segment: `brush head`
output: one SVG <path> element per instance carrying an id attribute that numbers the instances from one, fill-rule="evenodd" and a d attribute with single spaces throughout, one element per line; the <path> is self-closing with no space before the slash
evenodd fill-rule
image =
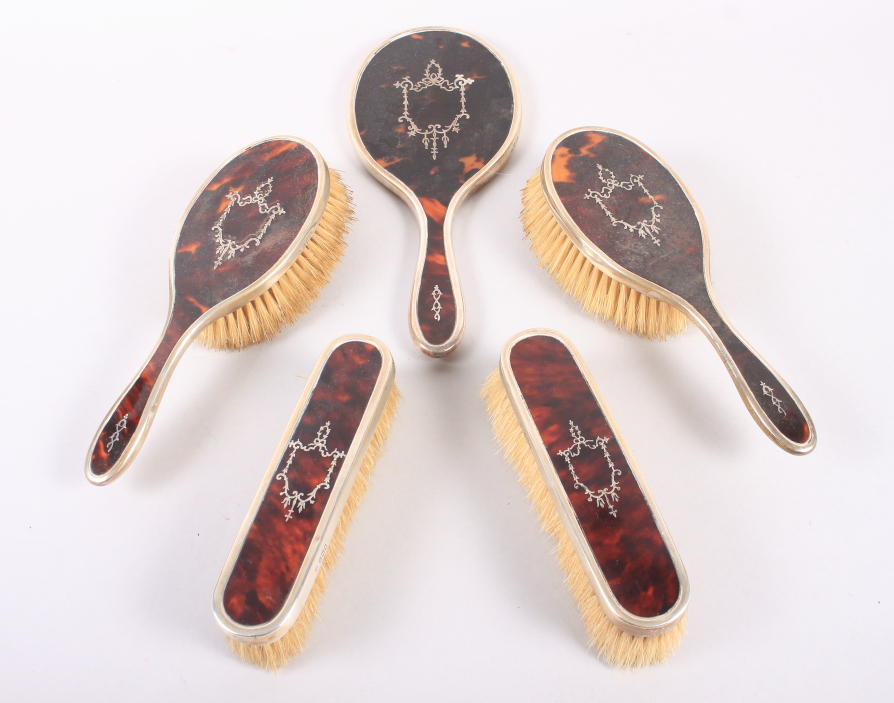
<path id="1" fill-rule="evenodd" d="M 619 132 L 594 126 L 570 130 L 556 138 L 547 150 L 539 172 L 527 185 L 523 218 L 535 250 L 567 291 L 579 297 L 587 308 L 611 318 L 623 328 L 649 336 L 662 336 L 682 326 L 682 316 L 643 295 L 673 306 L 707 336 L 727 368 L 749 412 L 766 434 L 784 450 L 800 455 L 811 452 L 817 442 L 814 425 L 802 403 L 787 384 L 736 331 L 716 303 L 709 272 L 709 245 L 705 221 L 694 199 L 668 164 L 641 142 Z M 626 285 L 613 288 L 606 275 Z"/>
<path id="2" fill-rule="evenodd" d="M 247 644 L 228 637 L 230 649 L 244 662 L 273 671 L 284 666 L 295 656 L 303 651 L 309 637 L 314 619 L 319 617 L 319 606 L 327 586 L 331 571 L 343 550 L 348 530 L 369 486 L 373 470 L 385 447 L 401 396 L 396 385 L 393 385 L 383 412 L 360 468 L 327 551 L 322 562 L 313 587 L 295 622 L 281 638 L 269 644 L 259 645 Z"/>
<path id="3" fill-rule="evenodd" d="M 521 220 L 526 237 L 530 240 L 532 252 L 539 258 L 541 267 L 546 269 L 568 295 L 575 297 L 587 313 L 615 323 L 618 328 L 647 338 L 664 340 L 670 335 L 678 334 L 686 329 L 687 319 L 685 315 L 670 305 L 627 286 L 595 266 L 568 235 L 551 211 L 542 183 L 541 171 L 539 168 L 531 177 L 523 190 Z"/>
<path id="4" fill-rule="evenodd" d="M 331 250 L 339 248 L 328 242 L 324 247 L 307 246 L 325 211 L 330 197 L 346 200 L 337 187 L 331 192 L 329 171 L 321 155 L 312 145 L 300 139 L 284 136 L 261 140 L 240 150 L 221 165 L 202 185 L 183 215 L 170 260 L 170 300 L 166 325 L 148 360 L 103 420 L 93 440 L 85 468 L 87 479 L 96 485 L 107 485 L 118 478 L 133 461 L 148 433 L 166 385 L 184 351 L 208 324 L 260 296 L 305 252 L 313 268 L 330 269 Z M 216 343 L 233 348 L 264 338 L 276 324 L 264 326 L 252 306 L 234 316 L 233 335 L 225 323 Z M 276 297 L 268 296 L 258 304 L 273 316 L 277 311 Z M 298 297 L 299 304 L 320 282 L 311 282 Z M 279 297 L 285 303 L 288 291 Z"/>
<path id="5" fill-rule="evenodd" d="M 345 249 L 345 237 L 351 224 L 354 220 L 351 195 L 337 171 L 329 169 L 330 185 L 328 199 L 320 221 L 296 260 L 270 288 L 236 310 L 216 320 L 203 329 L 197 338 L 202 345 L 216 350 L 237 350 L 272 339 L 281 329 L 309 311 L 328 282 Z"/>
<path id="6" fill-rule="evenodd" d="M 689 584 L 657 513 L 653 511 L 654 523 L 649 518 L 649 496 L 625 459 L 622 443 L 608 440 L 619 439 L 606 420 L 595 422 L 575 412 L 580 425 L 572 435 L 573 443 L 567 440 L 567 427 L 548 418 L 567 399 L 576 409 L 581 407 L 580 399 L 565 394 L 565 389 L 578 384 L 566 364 L 564 371 L 540 356 L 528 368 L 549 368 L 558 389 L 546 381 L 547 395 L 554 399 L 531 409 L 532 426 L 527 428 L 533 442 L 540 442 L 540 462 L 527 436 L 505 383 L 524 386 L 529 393 L 542 379 L 532 380 L 523 363 L 514 365 L 519 374 L 506 381 L 499 370 L 490 374 L 481 391 L 497 439 L 524 486 L 545 531 L 558 542 L 557 556 L 568 586 L 578 604 L 591 644 L 605 661 L 620 668 L 641 667 L 662 661 L 680 644 L 686 617 Z M 548 484 L 543 466 L 557 453 L 568 459 L 569 475 L 558 456 L 561 472 L 550 464 L 548 469 L 557 479 Z M 534 345 L 545 339 L 561 357 L 556 333 L 543 333 L 533 339 Z M 593 471 L 594 459 L 598 465 L 602 451 L 611 471 Z M 554 443 L 570 445 L 570 449 L 556 453 Z M 511 346 L 521 335 L 507 343 L 504 360 L 511 354 Z M 654 538 L 666 544 L 664 554 Z M 598 446 L 600 451 L 584 456 Z M 542 443 L 545 436 L 551 448 Z"/>
<path id="7" fill-rule="evenodd" d="M 334 341 L 321 355 L 294 412 L 219 579 L 213 598 L 214 616 L 229 639 L 232 651 L 249 663 L 275 670 L 304 648 L 333 564 L 341 552 L 350 522 L 365 493 L 368 480 L 386 442 L 400 397 L 394 382 L 394 363 L 387 346 L 365 335 L 354 335 Z"/>

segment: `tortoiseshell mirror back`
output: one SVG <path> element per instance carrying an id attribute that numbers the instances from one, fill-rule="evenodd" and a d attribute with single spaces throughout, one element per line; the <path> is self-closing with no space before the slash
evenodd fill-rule
<path id="1" fill-rule="evenodd" d="M 514 146 L 520 123 L 520 111 L 513 79 L 500 57 L 478 39 L 461 31 L 434 28 L 416 30 L 397 36 L 375 51 L 362 69 L 352 96 L 350 119 L 355 145 L 370 172 L 414 208 L 421 231 L 422 242 L 410 310 L 410 325 L 414 340 L 424 352 L 435 357 L 447 354 L 459 343 L 464 326 L 462 296 L 453 261 L 450 230 L 453 213 L 465 196 L 489 179 Z"/>

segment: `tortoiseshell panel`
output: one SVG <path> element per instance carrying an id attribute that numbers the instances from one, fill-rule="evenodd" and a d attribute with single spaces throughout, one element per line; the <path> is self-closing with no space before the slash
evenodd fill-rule
<path id="1" fill-rule="evenodd" d="M 474 38 L 455 31 L 429 30 L 403 36 L 387 44 L 373 56 L 359 79 L 354 108 L 359 137 L 367 151 L 377 163 L 410 188 L 422 205 L 428 220 L 428 240 L 418 299 L 419 327 L 430 344 L 441 344 L 449 338 L 456 324 L 455 297 L 448 273 L 443 238 L 444 217 L 451 200 L 462 185 L 492 161 L 508 139 L 516 107 L 510 78 L 499 58 Z M 441 293 L 439 310 L 432 295 L 436 286 Z M 405 114 L 404 91 L 408 95 Z M 457 84 L 460 77 L 469 84 Z"/>
<path id="2" fill-rule="evenodd" d="M 308 217 L 318 190 L 318 163 L 312 152 L 302 144 L 289 140 L 270 140 L 245 150 L 223 166 L 198 197 L 188 212 L 179 235 L 174 262 L 174 280 L 177 298 L 193 298 L 198 306 L 208 309 L 253 284 L 275 265 L 295 239 Z M 258 244 L 251 243 L 231 258 L 224 256 L 219 266 L 214 267 L 219 257 L 214 228 L 230 203 L 228 195 L 236 191 L 244 201 L 255 199 L 256 193 L 270 179 L 270 192 L 261 201 L 234 205 L 221 226 L 223 238 L 242 243 L 259 231 L 277 205 L 285 212 L 274 216 Z"/>
<path id="3" fill-rule="evenodd" d="M 104 475 L 115 465 L 126 447 L 133 429 L 138 425 L 161 370 L 177 342 L 191 325 L 209 309 L 253 284 L 271 269 L 294 241 L 308 217 L 319 187 L 317 159 L 307 147 L 293 140 L 276 139 L 263 142 L 243 151 L 224 165 L 200 193 L 186 215 L 178 237 L 173 263 L 175 288 L 172 313 L 161 344 L 104 427 L 92 452 L 91 469 L 95 475 Z M 230 258 L 222 249 L 215 235 L 223 242 L 232 241 L 235 249 L 245 245 Z M 259 242 L 250 241 L 267 223 Z"/>
<path id="4" fill-rule="evenodd" d="M 680 597 L 680 582 L 671 555 L 655 522 L 652 511 L 596 398 L 568 348 L 553 336 L 538 335 L 519 339 L 510 352 L 511 370 L 559 479 L 589 546 L 615 597 L 623 608 L 639 617 L 656 617 L 670 610 Z"/>
<path id="5" fill-rule="evenodd" d="M 762 361 L 750 351 L 718 314 L 707 288 L 702 229 L 692 203 L 672 173 L 654 157 L 633 141 L 613 132 L 592 130 L 571 133 L 557 145 L 551 157 L 551 180 L 563 207 L 572 221 L 603 254 L 627 270 L 683 298 L 701 314 L 720 338 L 743 375 L 755 398 L 780 432 L 794 442 L 804 443 L 810 435 L 809 423 L 794 400 Z M 772 395 L 765 391 L 762 383 L 772 385 Z"/>
<path id="6" fill-rule="evenodd" d="M 669 170 L 634 142 L 614 133 L 583 130 L 570 135 L 558 144 L 552 155 L 552 182 L 567 213 L 592 243 L 624 268 L 687 299 L 706 295 L 703 271 L 703 245 L 701 228 L 690 200 Z M 653 212 L 657 215 L 655 239 L 646 232 L 630 231 L 624 224 L 651 223 Z M 592 191 L 602 191 L 609 187 L 612 192 L 603 202 L 611 214 L 606 213 L 598 199 L 585 197 Z M 611 179 L 610 171 L 620 185 L 612 187 L 604 182 Z M 641 185 L 631 182 L 631 176 L 642 179 Z M 613 224 L 612 217 L 622 222 Z"/>
<path id="7" fill-rule="evenodd" d="M 354 107 L 358 131 L 363 144 L 373 158 L 420 197 L 434 198 L 446 206 L 452 196 L 463 184 L 496 155 L 509 135 L 515 107 L 510 79 L 502 63 L 492 52 L 470 36 L 458 32 L 434 30 L 404 36 L 385 45 L 369 62 L 359 80 Z M 448 133 L 446 146 L 441 136 L 433 147 L 425 146 L 422 135 L 409 136 L 408 121 L 401 121 L 404 110 L 402 89 L 398 85 L 405 77 L 416 84 L 424 78 L 431 60 L 440 66 L 444 80 L 454 83 L 457 75 L 475 81 L 465 88 L 466 116 L 458 121 L 459 131 Z M 408 113 L 419 128 L 426 131 L 431 125 L 448 126 L 461 110 L 459 89 L 448 90 L 435 86 L 409 92 Z"/>
<path id="8" fill-rule="evenodd" d="M 268 487 L 230 575 L 224 593 L 224 608 L 231 619 L 244 626 L 260 625 L 273 619 L 282 609 L 298 575 L 343 464 L 379 377 L 383 363 L 381 352 L 374 346 L 365 342 L 349 341 L 335 348 L 327 360 Z M 309 499 L 316 487 L 317 491 L 312 502 L 302 503 L 301 499 Z"/>

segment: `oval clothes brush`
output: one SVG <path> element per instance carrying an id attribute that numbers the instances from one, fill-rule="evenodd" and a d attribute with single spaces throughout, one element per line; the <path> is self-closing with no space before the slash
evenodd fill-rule
<path id="1" fill-rule="evenodd" d="M 536 255 L 565 290 L 576 297 L 587 311 L 615 321 L 617 327 L 655 339 L 682 330 L 687 317 L 708 337 L 728 369 L 748 410 L 767 435 L 782 448 L 794 454 L 807 454 L 816 444 L 815 426 L 797 396 L 736 331 L 716 305 L 709 275 L 707 231 L 697 205 L 669 167 L 645 146 L 623 134 L 608 129 L 582 128 L 563 133 L 549 148 L 540 169 L 530 179 L 523 193 L 522 223 Z"/>
<path id="2" fill-rule="evenodd" d="M 643 666 L 661 661 L 680 644 L 689 598 L 689 580 L 659 512 L 586 367 L 569 341 L 555 331 L 534 329 L 513 336 L 503 348 L 499 370 L 490 375 L 481 391 L 497 438 L 527 491 L 546 531 L 558 541 L 558 559 L 567 576 L 566 582 L 578 603 L 591 642 L 607 662 L 623 668 Z"/>
<path id="3" fill-rule="evenodd" d="M 388 348 L 378 340 L 360 334 L 336 339 L 321 355 L 276 451 L 218 581 L 213 598 L 214 615 L 230 641 L 231 649 L 247 662 L 275 670 L 303 649 L 330 571 L 341 550 L 350 521 L 365 492 L 369 476 L 384 447 L 400 396 L 394 383 L 394 365 Z"/>
<path id="4" fill-rule="evenodd" d="M 165 329 L 148 361 L 106 417 L 96 435 L 86 462 L 86 476 L 93 484 L 106 485 L 118 477 L 132 461 L 145 438 L 169 377 L 188 345 L 199 335 L 203 344 L 212 348 L 235 349 L 267 340 L 306 311 L 316 299 L 343 251 L 345 234 L 352 215 L 349 196 L 338 175 L 328 169 L 320 153 L 306 141 L 290 137 L 274 137 L 246 147 L 223 164 L 200 189 L 182 219 L 170 263 L 170 303 Z"/>
<path id="5" fill-rule="evenodd" d="M 421 241 L 410 306 L 411 338 L 424 353 L 438 358 L 451 352 L 461 340 L 464 327 L 464 307 L 452 251 L 451 230 L 457 208 L 468 195 L 489 180 L 509 155 L 516 142 L 520 125 L 520 107 L 514 79 L 502 59 L 486 44 L 468 33 L 442 28 L 424 28 L 400 34 L 377 48 L 362 66 L 351 96 L 349 119 L 351 138 L 369 172 L 413 208 L 420 231 Z"/>

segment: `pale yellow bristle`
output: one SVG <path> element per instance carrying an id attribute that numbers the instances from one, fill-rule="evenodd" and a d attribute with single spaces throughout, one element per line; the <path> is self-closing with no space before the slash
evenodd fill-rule
<path id="1" fill-rule="evenodd" d="M 502 448 L 506 457 L 517 471 L 519 481 L 526 490 L 544 530 L 558 542 L 557 554 L 559 563 L 566 575 L 565 581 L 577 602 L 588 633 L 590 646 L 594 646 L 608 663 L 621 668 L 641 667 L 662 661 L 678 647 L 682 636 L 685 620 L 667 632 L 649 637 L 630 635 L 612 624 L 602 609 L 564 527 L 513 409 L 500 377 L 499 371 L 495 371 L 487 379 L 480 393 L 486 404 L 495 436 Z"/>
<path id="2" fill-rule="evenodd" d="M 553 276 L 565 292 L 578 300 L 586 312 L 614 322 L 618 328 L 652 339 L 662 339 L 681 332 L 687 327 L 686 315 L 666 303 L 637 292 L 596 268 L 569 238 L 551 212 L 540 182 L 539 169 L 529 180 L 523 191 L 521 220 L 526 236 L 531 241 L 531 248 L 544 268 Z"/>
<path id="3" fill-rule="evenodd" d="M 354 218 L 350 195 L 339 174 L 330 168 L 330 191 L 325 209 L 320 221 L 298 258 L 270 289 L 233 312 L 216 320 L 202 330 L 198 337 L 199 342 L 210 349 L 235 350 L 270 340 L 285 326 L 307 312 L 318 298 L 343 254 L 347 231 Z"/>
<path id="4" fill-rule="evenodd" d="M 296 621 L 283 637 L 271 643 L 263 645 L 249 645 L 228 638 L 231 650 L 245 662 L 274 671 L 287 664 L 289 660 L 304 649 L 315 617 L 319 617 L 318 609 L 327 585 L 330 573 L 342 551 L 350 524 L 367 491 L 373 469 L 383 452 L 401 397 L 396 384 L 392 388 L 379 422 L 357 475 L 310 593 Z"/>

